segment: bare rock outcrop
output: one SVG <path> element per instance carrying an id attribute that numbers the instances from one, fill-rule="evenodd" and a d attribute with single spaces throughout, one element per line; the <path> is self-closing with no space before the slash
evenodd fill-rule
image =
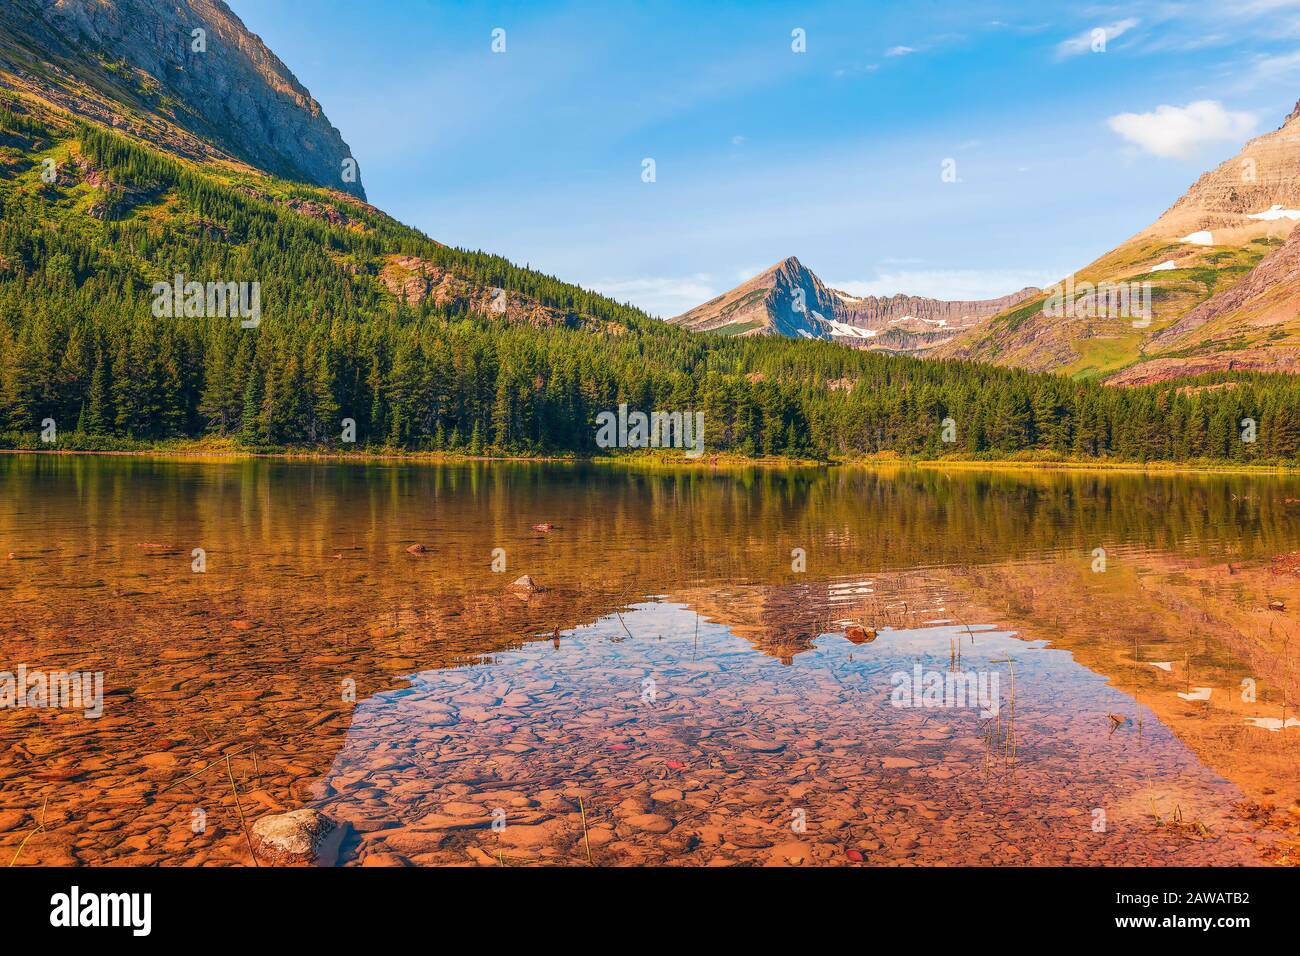
<path id="1" fill-rule="evenodd" d="M 399 255 L 390 257 L 379 273 L 379 280 L 395 297 L 414 308 L 428 301 L 440 308 L 458 308 L 480 316 L 499 317 L 511 323 L 523 323 L 539 328 L 582 324 L 587 320 L 579 315 L 543 305 L 516 292 L 476 284 L 423 258 Z"/>

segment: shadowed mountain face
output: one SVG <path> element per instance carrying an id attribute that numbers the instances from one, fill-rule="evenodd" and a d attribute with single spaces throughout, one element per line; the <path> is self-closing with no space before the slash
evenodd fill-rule
<path id="1" fill-rule="evenodd" d="M 729 335 L 776 335 L 832 340 L 858 348 L 914 354 L 925 352 L 980 324 L 987 318 L 1038 293 L 1038 289 L 1026 289 L 994 300 L 948 301 L 908 295 L 857 297 L 828 287 L 795 257 L 789 257 L 730 291 L 670 321 L 696 331 L 714 331 Z"/>
<path id="2" fill-rule="evenodd" d="M 0 7 L 0 85 L 40 98 L 84 118 L 131 132 L 170 152 L 197 159 L 236 159 L 284 178 L 340 189 L 364 199 L 365 193 L 350 150 L 317 103 L 283 63 L 247 28 L 222 0 L 6 0 Z"/>
<path id="3" fill-rule="evenodd" d="M 1293 372 L 1300 368 L 1300 308 L 1291 264 L 1296 254 L 1283 245 L 1300 217 L 1300 105 L 1278 129 L 1249 141 L 1237 155 L 1204 174 L 1152 225 L 1075 274 L 1075 282 L 1150 285 L 1150 320 L 1135 314 L 1101 314 L 1101 309 L 1085 308 L 1073 314 L 1049 315 L 1044 309 L 1046 295 L 1022 303 L 939 349 L 943 356 L 1087 376 L 1109 376 L 1116 385 L 1151 382 L 1211 371 L 1242 370 Z"/>

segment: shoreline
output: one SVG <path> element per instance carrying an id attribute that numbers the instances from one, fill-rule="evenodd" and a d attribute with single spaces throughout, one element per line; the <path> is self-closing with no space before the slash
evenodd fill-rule
<path id="1" fill-rule="evenodd" d="M 382 451 L 328 452 L 309 450 L 258 451 L 225 446 L 211 447 L 195 444 L 191 447 L 101 450 L 0 448 L 0 456 L 114 457 L 200 461 L 282 460 L 299 462 L 460 464 L 479 463 L 556 464 L 615 466 L 643 469 L 732 471 L 748 468 L 790 470 L 846 468 L 1038 472 L 1103 472 L 1149 474 L 1198 474 L 1287 475 L 1300 474 L 1300 465 L 1264 465 L 1203 462 L 1162 462 L 1081 461 L 1066 459 L 1000 459 L 988 460 L 961 458 L 916 459 L 887 456 L 828 461 L 781 458 L 749 458 L 731 455 L 702 456 L 696 460 L 680 456 L 638 454 L 613 456 L 548 455 L 528 456 L 474 455 L 439 452 Z"/>

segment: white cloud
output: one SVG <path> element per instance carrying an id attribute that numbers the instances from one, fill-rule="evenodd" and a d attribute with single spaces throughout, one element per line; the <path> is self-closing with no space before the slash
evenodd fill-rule
<path id="1" fill-rule="evenodd" d="M 662 317 L 672 317 L 683 313 L 719 295 L 712 284 L 712 277 L 704 272 L 685 277 L 644 277 L 628 279 L 609 279 L 582 283 L 588 288 L 622 302 L 630 302 L 648 313 Z"/>
<path id="2" fill-rule="evenodd" d="M 1112 130 L 1131 143 L 1152 154 L 1167 158 L 1188 158 L 1205 144 L 1224 141 L 1239 142 L 1253 133 L 1258 121 L 1253 113 L 1228 111 L 1216 100 L 1199 100 L 1182 107 L 1161 104 L 1154 112 L 1120 114 L 1109 118 L 1108 124 Z"/>
<path id="3" fill-rule="evenodd" d="M 880 274 L 873 279 L 836 281 L 826 283 L 832 288 L 847 292 L 855 296 L 889 296 L 903 293 L 946 300 L 977 300 L 1001 297 L 1029 286 L 1046 287 L 1059 279 L 1060 275 L 1038 270 L 993 270 L 960 269 L 956 270 L 906 270 Z"/>
<path id="4" fill-rule="evenodd" d="M 1249 92 L 1261 88 L 1283 86 L 1293 83 L 1300 72 L 1300 51 L 1283 54 L 1255 57 L 1248 68 L 1241 75 L 1241 79 L 1231 88 L 1239 92 Z"/>
<path id="5" fill-rule="evenodd" d="M 905 56 L 914 52 L 914 48 L 903 45 L 899 45 L 891 48 L 885 52 L 885 56 L 892 57 Z"/>
<path id="6" fill-rule="evenodd" d="M 1108 44 L 1133 28 L 1141 22 L 1136 18 L 1127 18 L 1102 27 L 1093 27 L 1059 43 L 1056 49 L 1057 58 L 1061 59 L 1090 52 L 1093 48 L 1096 31 L 1104 31 L 1105 41 Z"/>
<path id="7" fill-rule="evenodd" d="M 837 78 L 864 73 L 873 73 L 879 70 L 879 64 L 875 63 L 868 63 L 870 64 L 860 65 L 856 64 L 849 67 L 835 69 L 834 74 Z"/>
<path id="8" fill-rule="evenodd" d="M 1233 15 L 1246 16 L 1253 16 L 1274 13 L 1279 10 L 1300 6 L 1300 0 L 1238 0 L 1238 2 L 1226 4 L 1222 11 Z"/>

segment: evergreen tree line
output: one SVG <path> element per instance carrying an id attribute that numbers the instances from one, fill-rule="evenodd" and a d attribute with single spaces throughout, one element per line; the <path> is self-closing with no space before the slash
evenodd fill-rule
<path id="1" fill-rule="evenodd" d="M 0 146 L 17 161 L 0 167 L 0 426 L 10 443 L 25 441 L 50 417 L 60 430 L 107 441 L 233 436 L 250 446 L 340 446 L 346 418 L 354 421 L 358 445 L 502 454 L 597 453 L 595 415 L 626 402 L 631 409 L 705 413 L 705 451 L 832 458 L 887 452 L 910 455 L 1043 453 L 1126 460 L 1296 461 L 1300 456 L 1300 382 L 1291 376 L 1211 375 L 1186 383 L 1123 389 L 971 363 L 934 362 L 856 351 L 829 343 L 695 334 L 667 325 L 632 308 L 489 254 L 445 247 L 371 209 L 304 186 L 260 179 L 222 178 L 95 127 L 82 126 L 63 134 L 0 108 Z M 417 256 L 485 288 L 503 288 L 558 310 L 565 319 L 540 328 L 474 312 L 464 303 L 411 305 L 396 299 L 378 282 L 377 270 L 392 255 Z M 151 287 L 178 274 L 197 281 L 261 283 L 263 322 L 243 329 L 236 318 L 153 315 Z M 43 183 L 37 174 L 42 153 L 70 148 L 111 184 Z M 295 198 L 338 207 L 352 222 L 340 226 L 290 209 Z"/>

